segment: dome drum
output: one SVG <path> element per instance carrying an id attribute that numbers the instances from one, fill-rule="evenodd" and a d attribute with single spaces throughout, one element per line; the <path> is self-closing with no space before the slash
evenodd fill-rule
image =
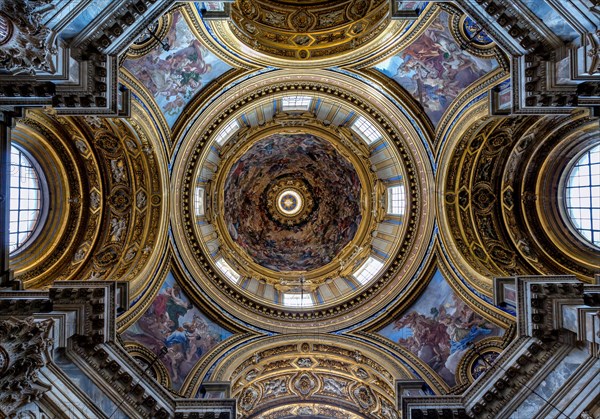
<path id="1" fill-rule="evenodd" d="M 222 306 L 241 316 L 257 319 L 267 327 L 291 328 L 294 321 L 326 328 L 343 321 L 343 313 L 365 303 L 372 310 L 390 298 L 393 292 L 384 290 L 408 284 L 416 267 L 408 254 L 426 251 L 426 246 L 414 246 L 413 241 L 427 240 L 432 213 L 425 214 L 418 198 L 427 195 L 428 171 L 414 172 L 415 159 L 421 161 L 424 151 L 412 124 L 390 103 L 383 100 L 376 105 L 362 97 L 360 84 L 346 76 L 336 75 L 339 87 L 323 89 L 317 79 L 332 75 L 310 70 L 308 75 L 285 71 L 261 76 L 268 90 L 255 83 L 249 90 L 242 84 L 239 95 L 231 102 L 215 104 L 202 112 L 186 131 L 174 168 L 174 177 L 184 169 L 186 175 L 172 202 L 182 210 L 176 212 L 174 222 L 184 224 L 182 237 L 176 232 L 175 241 L 188 265 L 190 278 Z M 277 198 L 286 195 L 268 192 L 281 179 L 292 180 L 304 206 L 295 217 L 285 217 L 277 208 Z M 336 155 L 337 164 L 327 166 L 347 171 L 317 177 L 319 158 L 312 148 L 317 142 L 320 155 Z M 338 213 L 331 205 L 343 208 L 323 233 L 307 235 L 312 245 L 302 238 L 301 229 L 319 228 L 319 216 Z M 281 102 L 292 95 L 308 99 L 300 111 L 281 111 Z M 288 146 L 298 157 L 280 163 L 288 153 L 276 153 Z M 320 109 L 335 109 L 339 116 L 332 121 Z M 334 237 L 330 245 L 314 245 L 315 241 Z M 267 164 L 252 164 L 255 158 L 266 159 Z M 255 120 L 256 114 L 264 115 L 264 121 Z M 291 258 L 277 256 L 295 252 Z M 331 195 L 333 204 L 328 203 L 327 193 Z M 251 217 L 259 222 L 246 222 Z M 285 244 L 297 243 L 288 249 Z"/>
<path id="2" fill-rule="evenodd" d="M 224 162 L 215 175 L 210 194 L 218 199 L 211 202 L 215 213 L 225 215 L 215 219 L 217 231 L 229 232 L 221 235 L 222 245 L 228 249 L 226 256 L 243 276 L 255 278 L 283 291 L 289 289 L 290 278 L 302 276 L 307 287 L 313 289 L 329 278 L 341 275 L 340 267 L 352 264 L 355 248 L 368 246 L 370 231 L 374 228 L 372 192 L 373 176 L 367 166 L 368 161 L 358 159 L 325 127 L 311 126 L 288 128 L 275 124 L 248 134 L 243 146 L 236 147 L 237 152 L 231 156 L 226 153 L 221 156 Z M 285 196 L 274 192 L 276 188 L 296 194 L 306 205 L 296 213 L 284 214 L 279 207 L 278 197 Z"/>

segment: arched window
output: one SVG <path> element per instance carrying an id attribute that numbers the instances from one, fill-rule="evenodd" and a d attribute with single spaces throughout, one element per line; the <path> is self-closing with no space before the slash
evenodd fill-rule
<path id="1" fill-rule="evenodd" d="M 12 24 L 9 18 L 1 13 L 0 14 L 0 45 L 5 44 L 11 37 L 13 29 L 13 28 Z"/>
<path id="2" fill-rule="evenodd" d="M 9 253 L 12 253 L 20 249 L 32 236 L 39 227 L 42 207 L 42 192 L 40 176 L 36 168 L 37 164 L 21 150 L 13 145 L 11 149 L 10 194 Z"/>
<path id="3" fill-rule="evenodd" d="M 579 235 L 587 241 L 600 248 L 600 144 L 587 149 L 583 154 L 579 155 L 576 162 L 572 167 L 568 176 L 565 188 L 565 203 L 569 220 Z"/>

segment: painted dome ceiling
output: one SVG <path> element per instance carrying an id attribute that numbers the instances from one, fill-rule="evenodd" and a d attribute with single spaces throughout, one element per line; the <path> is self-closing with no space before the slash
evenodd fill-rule
<path id="1" fill-rule="evenodd" d="M 361 187 L 359 178 L 351 163 L 346 159 L 328 142 L 311 134 L 273 134 L 256 143 L 233 164 L 227 177 L 224 190 L 224 215 L 229 233 L 235 244 L 241 247 L 254 262 L 266 268 L 276 271 L 308 271 L 329 264 L 354 237 L 361 221 L 360 200 Z"/>
<path id="2" fill-rule="evenodd" d="M 191 119 L 174 164 L 174 176 L 183 179 L 172 198 L 176 210 L 174 222 L 187 228 L 174 230 L 176 242 L 195 282 L 225 304 L 234 304 L 257 321 L 293 327 L 286 319 L 293 318 L 321 325 L 339 322 L 338 308 L 346 302 L 345 310 L 352 311 L 354 304 L 379 304 L 381 300 L 365 298 L 369 293 L 379 293 L 385 300 L 394 294 L 380 289 L 400 287 L 409 280 L 419 258 L 408 255 L 426 250 L 425 246 L 409 246 L 405 243 L 423 241 L 431 234 L 431 213 L 426 214 L 420 196 L 427 196 L 428 172 L 415 173 L 415 162 L 423 159 L 423 153 L 406 118 L 392 109 L 388 116 L 374 108 L 367 108 L 368 92 L 360 90 L 351 78 L 338 75 L 339 88 L 326 90 L 322 81 L 327 71 L 306 70 L 301 74 L 289 72 L 266 73 L 240 84 L 239 89 L 244 95 L 214 102 Z M 394 126 L 389 122 L 390 114 L 396 119 Z M 279 91 L 271 90 L 274 85 L 282 86 Z"/>
<path id="3" fill-rule="evenodd" d="M 455 127 L 449 122 L 484 97 L 485 90 L 507 80 L 501 53 L 487 37 L 463 49 L 469 34 L 485 34 L 455 8 L 380 1 L 347 0 L 336 2 L 309 0 L 302 1 L 246 0 L 228 4 L 207 2 L 185 3 L 169 11 L 148 29 L 153 35 L 140 34 L 120 60 L 120 82 L 131 92 L 133 121 L 148 131 L 146 137 L 157 140 L 153 150 L 159 154 L 169 183 L 163 195 L 168 204 L 168 239 L 190 293 L 195 293 L 255 327 L 294 329 L 298 323 L 330 331 L 356 321 L 355 314 L 365 321 L 414 285 L 426 254 L 431 254 L 435 232 L 434 184 L 437 154 Z M 413 13 L 414 20 L 392 17 L 398 10 Z M 147 246 L 135 246 L 127 255 L 147 254 Z"/>

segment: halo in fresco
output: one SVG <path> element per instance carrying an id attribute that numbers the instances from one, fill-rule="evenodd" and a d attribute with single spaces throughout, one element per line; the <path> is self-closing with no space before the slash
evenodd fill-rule
<path id="1" fill-rule="evenodd" d="M 354 237 L 362 218 L 360 208 L 360 180 L 352 164 L 346 159 L 327 141 L 310 134 L 273 134 L 257 142 L 232 166 L 225 184 L 224 196 L 225 220 L 231 237 L 257 264 L 275 271 L 309 271 L 328 264 Z M 311 206 L 303 205 L 310 210 L 302 221 L 288 223 L 273 216 L 273 211 L 269 210 L 268 200 L 277 199 L 278 194 L 270 194 L 271 186 L 281 179 L 307 185 L 308 193 L 302 193 L 303 200 L 311 199 Z"/>

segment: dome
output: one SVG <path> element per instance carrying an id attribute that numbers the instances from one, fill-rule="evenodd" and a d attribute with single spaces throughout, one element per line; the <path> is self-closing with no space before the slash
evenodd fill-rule
<path id="1" fill-rule="evenodd" d="M 313 134 L 272 134 L 256 143 L 233 164 L 226 178 L 224 188 L 224 220 L 233 243 L 256 264 L 276 272 L 290 271 L 301 272 L 313 270 L 329 264 L 354 237 L 362 220 L 359 197 L 361 192 L 360 179 L 350 162 L 346 159 L 328 142 L 314 135 Z"/>
<path id="2" fill-rule="evenodd" d="M 375 108 L 371 98 L 363 95 L 356 82 L 341 75 L 335 76 L 344 88 L 324 90 L 320 84 L 327 72 L 307 70 L 308 74 L 299 75 L 290 70 L 276 75 L 267 74 L 258 77 L 260 83 L 239 88 L 248 93 L 227 102 L 217 102 L 194 117 L 183 138 L 174 166 L 174 176 L 183 180 L 172 202 L 178 210 L 174 223 L 187 226 L 182 236 L 175 230 L 175 243 L 183 256 L 192 281 L 223 303 L 271 328 L 282 323 L 293 328 L 293 320 L 318 327 L 343 321 L 343 313 L 364 304 L 374 310 L 394 293 L 388 290 L 410 283 L 415 259 L 409 259 L 411 253 L 424 251 L 425 247 L 407 243 L 425 241 L 431 232 L 431 218 L 418 198 L 427 196 L 427 172 L 415 175 L 414 160 L 423 158 L 418 138 L 398 110 L 383 101 Z M 261 82 L 269 87 L 281 82 L 279 91 L 263 90 Z M 397 119 L 393 129 L 383 110 Z M 316 81 L 309 84 L 298 83 L 308 77 Z M 377 294 L 380 298 L 365 298 Z"/>
<path id="3" fill-rule="evenodd" d="M 238 418 L 316 418 L 501 417 L 594 416 L 599 410 L 597 330 L 600 259 L 600 132 L 598 122 L 598 26 L 585 6 L 596 2 L 523 1 L 247 0 L 200 1 L 126 0 L 80 1 L 6 1 L 0 13 L 0 127 L 0 166 L 14 176 L 0 183 L 0 233 L 4 237 L 0 261 L 0 358 L 1 417 L 54 416 L 63 410 L 73 417 Z"/>

